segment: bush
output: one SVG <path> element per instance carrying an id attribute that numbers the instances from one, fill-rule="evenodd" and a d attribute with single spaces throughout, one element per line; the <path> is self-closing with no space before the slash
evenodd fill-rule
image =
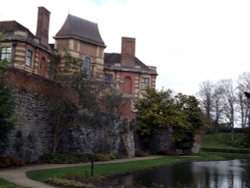
<path id="1" fill-rule="evenodd" d="M 107 161 L 112 160 L 117 158 L 115 156 L 111 154 L 97 153 L 90 153 L 92 154 L 87 154 L 89 155 L 89 159 L 91 159 L 95 161 Z"/>
<path id="2" fill-rule="evenodd" d="M 148 156 L 151 154 L 149 152 L 143 151 L 136 151 L 135 156 L 138 157 L 143 157 Z"/>
<path id="3" fill-rule="evenodd" d="M 43 163 L 47 163 L 64 164 L 68 164 L 84 162 L 89 162 L 90 160 L 99 161 L 108 161 L 116 158 L 115 156 L 110 154 L 94 153 L 87 153 L 83 154 L 44 154 L 40 156 L 39 161 L 39 162 Z"/>
<path id="4" fill-rule="evenodd" d="M 45 182 L 49 184 L 51 184 L 57 186 L 69 187 L 78 188 L 95 188 L 95 186 L 87 184 L 82 183 L 77 181 L 72 180 L 68 180 L 60 178 L 50 178 L 45 181 Z"/>
<path id="5" fill-rule="evenodd" d="M 20 167 L 24 165 L 26 163 L 20 158 L 15 156 L 11 156 L 10 155 L 6 156 L 0 156 L 0 168 L 18 167 Z"/>
<path id="6" fill-rule="evenodd" d="M 64 164 L 68 164 L 77 163 L 81 162 L 77 156 L 76 155 L 68 154 L 44 154 L 39 157 L 39 162 L 46 163 Z"/>

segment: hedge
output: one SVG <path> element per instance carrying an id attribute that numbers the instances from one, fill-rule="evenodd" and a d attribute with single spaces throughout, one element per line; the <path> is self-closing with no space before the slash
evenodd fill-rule
<path id="1" fill-rule="evenodd" d="M 250 154 L 250 149 L 240 149 L 224 148 L 201 148 L 201 151 L 212 152 L 218 152 L 231 153 L 235 153 L 246 154 Z"/>

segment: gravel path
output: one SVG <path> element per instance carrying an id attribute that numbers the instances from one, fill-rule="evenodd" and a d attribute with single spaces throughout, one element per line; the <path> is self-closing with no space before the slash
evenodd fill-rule
<path id="1" fill-rule="evenodd" d="M 4 169 L 0 170 L 0 178 L 7 180 L 21 186 L 35 188 L 56 188 L 53 186 L 51 186 L 47 184 L 30 179 L 26 176 L 26 172 L 29 171 L 34 170 L 47 169 L 58 168 L 74 166 L 86 165 L 89 163 L 80 163 L 78 164 L 50 164 L 34 165 L 26 166 L 18 168 Z M 120 159 L 104 162 L 97 162 L 94 164 L 104 164 L 119 163 L 124 162 L 141 160 L 154 159 L 161 157 L 159 156 L 150 156 L 146 157 L 138 157 L 127 159 Z"/>

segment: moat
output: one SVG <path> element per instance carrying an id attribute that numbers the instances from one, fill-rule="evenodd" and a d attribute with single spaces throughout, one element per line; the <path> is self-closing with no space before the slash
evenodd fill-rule
<path id="1" fill-rule="evenodd" d="M 241 159 L 237 160 L 221 161 L 197 162 L 189 162 L 181 163 L 153 168 L 145 170 L 137 171 L 132 173 L 116 176 L 109 179 L 114 183 L 124 185 L 128 187 L 135 183 L 147 187 L 152 187 L 153 184 L 161 185 L 167 188 L 180 187 L 191 188 L 195 187 L 196 188 L 246 188 L 250 187 L 250 160 Z"/>

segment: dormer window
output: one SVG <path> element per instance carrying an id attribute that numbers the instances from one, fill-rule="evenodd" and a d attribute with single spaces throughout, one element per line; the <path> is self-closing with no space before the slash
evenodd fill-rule
<path id="1" fill-rule="evenodd" d="M 26 50 L 26 56 L 25 65 L 27 66 L 31 66 L 32 64 L 32 58 L 33 52 L 30 50 Z"/>
<path id="2" fill-rule="evenodd" d="M 4 61 L 5 60 L 9 62 L 11 61 L 11 47 L 2 47 L 1 50 L 1 60 Z"/>

